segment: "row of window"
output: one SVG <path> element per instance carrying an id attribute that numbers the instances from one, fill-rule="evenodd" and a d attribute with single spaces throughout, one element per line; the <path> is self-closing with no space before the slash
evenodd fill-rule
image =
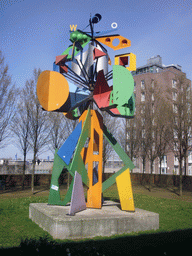
<path id="1" fill-rule="evenodd" d="M 141 93 L 141 100 L 142 102 L 145 101 L 145 93 L 143 90 Z M 172 97 L 175 102 L 177 99 L 177 92 L 173 91 L 175 92 L 172 92 L 173 96 Z M 144 90 L 145 90 L 145 81 L 143 80 L 141 80 L 141 89 Z M 175 88 L 176 88 L 177 83 L 176 80 L 172 79 L 172 87 Z M 152 80 L 151 85 L 153 89 L 154 87 L 154 80 Z M 154 102 L 154 95 L 152 92 L 152 99 Z M 136 86 L 136 82 L 134 85 Z"/>

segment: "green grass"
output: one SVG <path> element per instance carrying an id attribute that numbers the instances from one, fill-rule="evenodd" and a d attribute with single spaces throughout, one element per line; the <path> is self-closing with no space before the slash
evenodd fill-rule
<path id="1" fill-rule="evenodd" d="M 43 239 L 45 238 L 50 241 L 55 242 L 50 235 L 29 219 L 29 203 L 45 203 L 48 201 L 48 197 L 40 197 L 32 196 L 30 197 L 11 199 L 5 199 L 1 200 L 0 205 L 0 247 L 16 247 L 20 245 L 22 239 L 23 240 Z M 159 213 L 160 223 L 160 229 L 156 231 L 152 231 L 144 232 L 148 234 L 160 232 L 168 232 L 176 230 L 188 229 L 192 228 L 192 204 L 187 202 L 183 202 L 179 200 L 175 200 L 159 198 L 154 197 L 141 194 L 134 194 L 135 207 Z M 110 199 L 116 201 L 118 200 L 118 192 L 113 188 L 109 188 L 104 194 L 104 198 Z M 138 235 L 138 233 L 132 233 L 126 236 L 134 235 Z M 96 238 L 96 240 L 99 239 L 103 240 L 103 238 Z M 140 234 L 143 232 L 138 232 Z"/>

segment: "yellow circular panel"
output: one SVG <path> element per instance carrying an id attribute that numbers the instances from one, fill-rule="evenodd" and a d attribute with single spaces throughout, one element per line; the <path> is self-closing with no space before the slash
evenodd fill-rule
<path id="1" fill-rule="evenodd" d="M 67 81 L 65 77 L 59 73 L 54 71 L 50 71 L 46 70 L 41 73 L 38 79 L 37 86 L 37 95 L 40 103 L 43 108 L 48 111 L 52 111 L 60 108 L 66 101 L 69 95 L 69 86 Z"/>

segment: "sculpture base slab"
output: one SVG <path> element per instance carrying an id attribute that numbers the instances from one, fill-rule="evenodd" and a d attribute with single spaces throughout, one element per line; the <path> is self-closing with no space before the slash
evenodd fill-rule
<path id="1" fill-rule="evenodd" d="M 29 218 L 37 224 L 44 230 L 48 232 L 54 239 L 75 239 L 90 238 L 98 236 L 110 236 L 118 234 L 150 230 L 157 230 L 159 227 L 159 214 L 136 208 L 134 212 L 128 212 L 120 210 L 120 204 L 110 201 L 105 201 L 101 209 L 95 209 L 87 208 L 86 210 L 76 213 L 75 216 L 68 216 L 70 205 L 64 206 L 59 206 L 49 205 L 45 203 L 31 203 L 29 207 Z"/>

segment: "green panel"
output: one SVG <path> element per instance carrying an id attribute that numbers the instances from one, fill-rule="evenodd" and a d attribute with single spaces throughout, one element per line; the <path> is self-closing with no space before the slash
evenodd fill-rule
<path id="1" fill-rule="evenodd" d="M 91 117 L 90 110 L 88 110 L 88 111 L 85 122 L 84 123 L 82 131 L 78 142 L 77 145 L 72 162 L 70 166 L 70 168 L 73 173 L 74 176 L 75 172 L 76 171 L 77 171 L 81 174 L 83 183 L 88 186 L 88 184 L 87 171 L 85 167 L 82 159 L 81 158 L 80 160 L 81 156 L 80 154 L 84 146 L 88 136 L 89 137 L 90 137 L 90 133 Z"/>
<path id="2" fill-rule="evenodd" d="M 67 60 L 70 60 L 72 57 L 72 55 L 69 55 L 70 50 L 74 47 L 72 46 L 74 45 L 70 46 L 60 55 L 66 55 L 67 53 L 68 57 L 67 55 Z M 77 48 L 76 46 L 74 52 L 74 56 L 75 56 L 80 52 Z M 90 40 L 88 40 L 88 41 L 82 44 L 81 47 L 83 48 L 88 44 Z"/>
<path id="3" fill-rule="evenodd" d="M 102 192 L 103 192 L 111 186 L 116 182 L 116 177 L 117 177 L 127 169 L 129 168 L 126 166 L 123 167 L 117 172 L 112 175 L 112 176 L 102 183 Z"/>
<path id="4" fill-rule="evenodd" d="M 62 202 L 60 198 L 60 193 L 58 180 L 64 167 L 68 167 L 62 159 L 57 155 L 58 149 L 55 150 L 54 161 L 52 174 L 50 190 L 49 195 L 48 204 L 61 205 L 62 205 Z"/>
<path id="5" fill-rule="evenodd" d="M 118 104 L 117 108 L 122 116 L 132 117 L 134 116 L 135 108 L 135 100 L 134 93 L 133 93 L 130 99 L 129 99 L 127 104 L 124 104 L 124 106 L 119 106 Z"/>
<path id="6" fill-rule="evenodd" d="M 73 167 L 74 169 L 75 170 L 81 175 L 83 183 L 84 183 L 87 187 L 89 183 L 88 182 L 88 178 L 87 171 L 85 167 L 85 165 L 81 156 L 82 155 L 79 155 L 74 163 Z"/>
<path id="7" fill-rule="evenodd" d="M 110 132 L 109 132 L 104 124 L 103 125 L 103 131 L 106 138 L 113 148 L 123 162 L 124 164 L 128 166 L 131 170 L 135 167 L 131 160 L 130 159 L 121 147 L 120 145 Z"/>
<path id="8" fill-rule="evenodd" d="M 64 200 L 61 205 L 65 205 L 69 202 L 71 201 L 72 191 L 73 190 L 74 178 L 73 179 L 65 196 Z"/>
<path id="9" fill-rule="evenodd" d="M 122 173 L 128 168 L 132 169 L 135 167 L 131 160 L 130 159 L 121 147 L 120 145 L 113 136 L 107 129 L 105 125 L 103 125 L 103 131 L 106 138 L 113 148 L 125 165 L 125 166 L 120 169 L 119 171 L 114 174 L 108 179 L 104 182 L 102 184 L 102 192 L 104 191 L 116 182 L 116 177 L 120 175 Z"/>
<path id="10" fill-rule="evenodd" d="M 71 200 L 71 196 L 73 187 L 73 180 L 71 183 L 66 195 L 63 202 L 62 200 L 61 202 L 59 186 L 58 180 L 64 167 L 68 170 L 70 174 L 74 177 L 74 173 L 70 170 L 69 166 L 57 155 L 58 149 L 55 150 L 55 151 L 53 168 L 51 182 L 50 190 L 49 195 L 48 204 L 55 205 L 65 205 Z"/>
<path id="11" fill-rule="evenodd" d="M 132 75 L 130 71 L 124 67 L 119 65 L 114 65 L 113 68 L 113 93 L 111 93 L 111 97 L 110 104 L 112 99 L 113 99 L 113 104 L 116 104 L 120 106 L 124 106 L 123 105 L 128 103 L 128 101 L 132 95 L 134 90 L 134 80 Z"/>

